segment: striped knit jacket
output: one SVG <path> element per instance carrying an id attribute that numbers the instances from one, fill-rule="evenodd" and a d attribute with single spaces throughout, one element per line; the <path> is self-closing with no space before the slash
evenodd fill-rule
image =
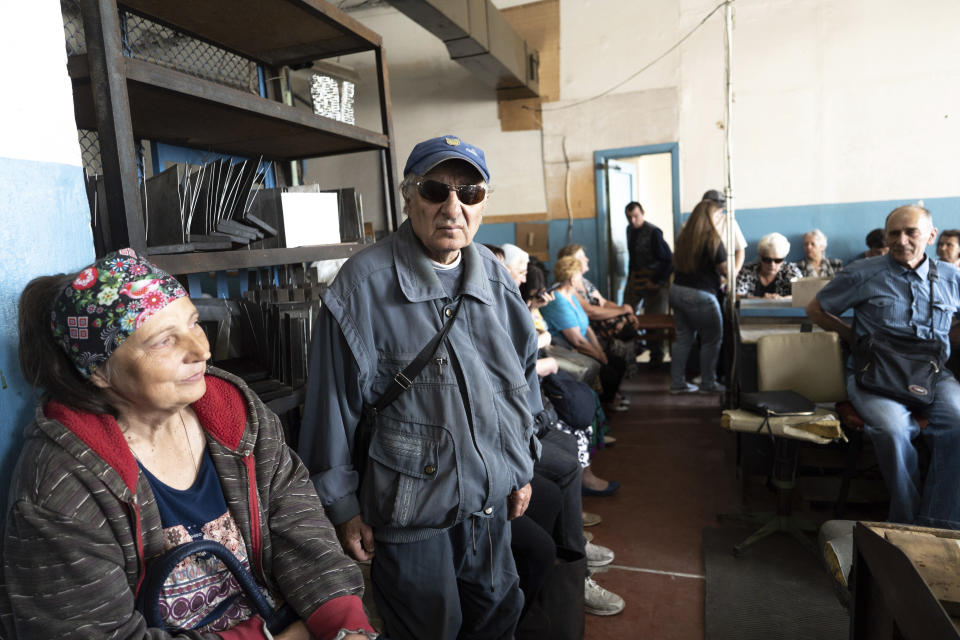
<path id="1" fill-rule="evenodd" d="M 0 585 L 0 638 L 29 640 L 62 638 L 131 639 L 170 637 L 164 630 L 148 628 L 133 603 L 143 577 L 144 563 L 163 553 L 161 519 L 152 493 L 112 416 L 77 412 L 52 401 L 37 409 L 35 421 L 29 427 L 10 496 L 10 505 L 4 533 Z M 243 534 L 252 571 L 259 581 L 295 609 L 315 637 L 326 640 L 342 629 L 371 629 L 361 606 L 362 577 L 356 565 L 344 555 L 302 463 L 286 446 L 278 419 L 240 379 L 211 367 L 206 378 L 207 393 L 193 405 L 207 436 L 207 446 L 221 482 L 230 513 Z M 269 637 L 257 617 L 226 632 L 204 634 L 188 632 L 176 637 L 238 640 Z"/>

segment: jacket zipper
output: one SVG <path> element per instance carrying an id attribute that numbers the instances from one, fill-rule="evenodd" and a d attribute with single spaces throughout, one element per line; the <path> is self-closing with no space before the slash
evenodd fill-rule
<path id="1" fill-rule="evenodd" d="M 259 504 L 257 486 L 255 472 L 255 463 L 253 453 L 243 457 L 246 468 L 248 477 L 248 497 L 250 514 L 251 542 L 254 557 L 253 558 L 258 576 L 259 576 L 262 584 L 267 584 L 262 568 L 262 560 L 261 556 L 262 552 L 261 527 L 259 513 Z"/>

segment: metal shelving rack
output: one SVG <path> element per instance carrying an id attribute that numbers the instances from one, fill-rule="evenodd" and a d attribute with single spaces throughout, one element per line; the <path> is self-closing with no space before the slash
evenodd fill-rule
<path id="1" fill-rule="evenodd" d="M 276 100 L 277 88 L 267 85 L 267 99 L 146 60 L 124 56 L 120 11 L 116 0 L 80 0 L 87 54 L 68 57 L 78 128 L 98 130 L 106 198 L 100 210 L 108 227 L 111 247 L 129 246 L 147 253 L 135 144 L 139 138 L 223 153 L 275 160 L 291 160 L 373 150 L 380 151 L 389 224 L 397 228 L 397 210 L 389 85 L 381 37 L 323 0 L 125 0 L 119 5 L 127 11 L 263 65 L 268 77 L 276 77 L 280 68 L 347 53 L 374 51 L 376 59 L 382 133 L 307 113 Z M 151 258 L 168 271 L 179 274 L 308 262 L 349 256 L 361 246 L 347 243 L 294 249 L 242 250 L 157 256 Z"/>

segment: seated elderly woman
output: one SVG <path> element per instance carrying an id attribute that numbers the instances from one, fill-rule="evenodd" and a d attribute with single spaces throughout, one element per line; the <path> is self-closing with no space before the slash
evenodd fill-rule
<path id="1" fill-rule="evenodd" d="M 782 234 L 774 232 L 764 236 L 758 243 L 758 261 L 746 265 L 737 276 L 736 293 L 739 297 L 756 298 L 776 298 L 792 296 L 791 282 L 802 277 L 795 264 L 784 262 L 790 249 L 790 244 Z"/>
<path id="2" fill-rule="evenodd" d="M 527 252 L 513 244 L 507 243 L 500 246 L 503 256 L 502 260 L 514 281 L 519 285 L 525 281 L 526 275 L 530 260 Z"/>
<path id="3" fill-rule="evenodd" d="M 582 286 L 576 292 L 577 298 L 590 320 L 590 324 L 606 351 L 614 353 L 624 359 L 629 365 L 635 361 L 639 322 L 634 310 L 628 303 L 620 305 L 604 297 L 593 283 L 584 276 L 589 269 L 589 260 L 582 245 L 571 244 L 559 249 L 558 258 L 573 256 L 580 261 L 583 275 Z"/>
<path id="4" fill-rule="evenodd" d="M 795 263 L 803 277 L 832 277 L 843 268 L 842 260 L 825 257 L 825 252 L 827 245 L 827 238 L 818 228 L 803 234 L 803 250 L 806 257 Z"/>
<path id="5" fill-rule="evenodd" d="M 572 348 L 582 354 L 587 355 L 601 364 L 599 375 L 602 391 L 600 397 L 601 401 L 612 405 L 616 400 L 625 368 L 625 364 L 622 358 L 605 352 L 589 324 L 587 316 L 577 298 L 576 291 L 581 285 L 582 275 L 582 266 L 575 256 L 568 256 L 558 260 L 554 267 L 554 275 L 559 286 L 556 290 L 554 299 L 547 304 L 541 311 L 555 342 Z M 622 411 L 627 409 L 626 403 L 621 402 L 612 408 Z"/>
<path id="6" fill-rule="evenodd" d="M 537 362 L 538 375 L 553 373 L 558 369 L 567 373 L 579 381 L 592 385 L 596 383 L 601 363 L 572 349 L 552 343 L 552 337 L 539 310 L 542 306 L 553 300 L 553 295 L 544 289 L 535 306 L 531 307 L 535 326 L 538 334 L 538 348 L 543 356 Z M 490 248 L 506 267 L 512 279 L 522 290 L 530 272 L 542 272 L 539 266 L 530 264 L 529 254 L 515 245 L 506 244 L 501 247 Z"/>
<path id="7" fill-rule="evenodd" d="M 0 616 L 7 638 L 155 638 L 178 637 L 238 639 L 272 637 L 223 562 L 213 555 L 188 556 L 171 570 L 157 593 L 159 619 L 152 626 L 134 603 L 145 589 L 145 574 L 166 551 L 200 539 L 215 540 L 250 573 L 269 604 L 292 607 L 294 622 L 272 636 L 278 640 L 376 637 L 361 604 L 363 581 L 358 567 L 344 555 L 302 463 L 288 450 L 279 420 L 239 378 L 205 365 L 211 352 L 194 306 L 177 280 L 126 248 L 101 259 L 78 274 L 40 277 L 27 284 L 20 301 L 20 364 L 26 379 L 45 391 L 26 436 L 14 480 L 3 541 L 4 560 L 0 577 Z"/>

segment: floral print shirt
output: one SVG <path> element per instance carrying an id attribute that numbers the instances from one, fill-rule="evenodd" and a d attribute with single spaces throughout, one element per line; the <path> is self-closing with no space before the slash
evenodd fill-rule
<path id="1" fill-rule="evenodd" d="M 818 269 L 812 266 L 814 265 L 809 264 L 806 258 L 794 263 L 804 277 L 833 277 L 843 268 L 843 264 L 841 260 L 823 257 Z"/>
<path id="2" fill-rule="evenodd" d="M 756 297 L 762 297 L 766 293 L 775 293 L 781 296 L 792 296 L 791 284 L 793 280 L 801 278 L 802 274 L 794 263 L 784 262 L 771 283 L 765 287 L 760 280 L 760 271 L 761 263 L 757 261 L 745 266 L 738 275 L 737 280 L 736 292 L 737 296 Z"/>

